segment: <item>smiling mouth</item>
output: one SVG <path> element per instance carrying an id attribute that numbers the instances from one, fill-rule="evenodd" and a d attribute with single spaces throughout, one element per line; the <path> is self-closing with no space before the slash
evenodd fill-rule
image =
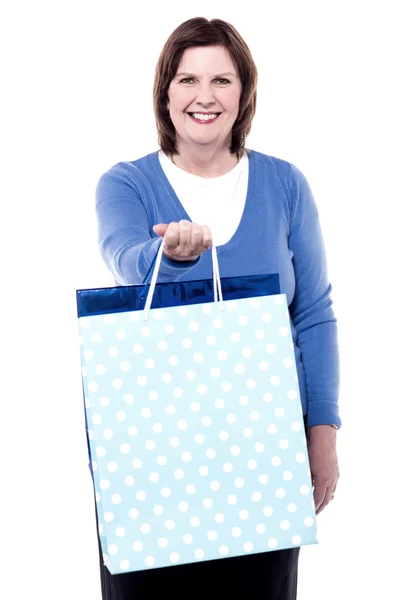
<path id="1" fill-rule="evenodd" d="M 194 120 L 198 122 L 205 122 L 214 121 L 218 118 L 221 113 L 204 113 L 188 112 L 187 114 Z"/>

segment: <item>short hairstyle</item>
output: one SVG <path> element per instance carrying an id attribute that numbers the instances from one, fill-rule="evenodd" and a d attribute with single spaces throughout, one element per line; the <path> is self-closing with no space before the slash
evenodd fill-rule
<path id="1" fill-rule="evenodd" d="M 187 48 L 202 46 L 222 46 L 228 51 L 236 66 L 240 79 L 242 88 L 238 116 L 232 128 L 232 140 L 230 151 L 235 154 L 244 146 L 246 138 L 250 132 L 252 122 L 256 108 L 257 85 L 258 75 L 257 69 L 248 46 L 233 26 L 220 19 L 208 20 L 202 17 L 197 17 L 186 21 L 177 27 L 168 38 L 159 57 L 156 68 L 153 90 L 153 104 L 160 147 L 167 155 L 177 153 L 175 128 L 170 118 L 167 106 L 169 85 L 176 74 L 182 55 Z"/>

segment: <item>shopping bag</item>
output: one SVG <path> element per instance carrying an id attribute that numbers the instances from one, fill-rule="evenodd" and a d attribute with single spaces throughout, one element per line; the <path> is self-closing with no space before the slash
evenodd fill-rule
<path id="1" fill-rule="evenodd" d="M 120 287 L 77 291 L 78 317 L 81 342 L 82 374 L 89 453 L 95 493 L 100 538 L 105 566 L 113 574 L 220 559 L 317 543 L 315 515 L 307 448 L 286 295 L 280 292 L 278 275 L 220 278 L 216 251 L 213 246 L 213 280 L 156 284 L 163 248 L 161 243 L 150 285 Z"/>

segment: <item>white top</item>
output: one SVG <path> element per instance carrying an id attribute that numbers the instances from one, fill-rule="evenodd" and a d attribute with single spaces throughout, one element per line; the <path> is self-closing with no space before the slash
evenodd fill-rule
<path id="1" fill-rule="evenodd" d="M 246 151 L 237 165 L 229 172 L 221 176 L 213 178 L 205 178 L 188 173 L 173 164 L 169 158 L 160 149 L 159 154 L 160 163 L 172 187 L 192 222 L 209 226 L 213 235 L 213 243 L 219 247 L 230 240 L 238 228 L 243 212 L 247 195 L 249 163 Z"/>

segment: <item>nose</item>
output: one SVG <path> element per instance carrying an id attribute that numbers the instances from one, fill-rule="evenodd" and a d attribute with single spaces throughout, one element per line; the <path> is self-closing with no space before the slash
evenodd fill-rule
<path id="1" fill-rule="evenodd" d="M 212 86 L 207 82 L 201 82 L 198 96 L 196 100 L 196 104 L 202 106 L 207 109 L 215 104 Z"/>

